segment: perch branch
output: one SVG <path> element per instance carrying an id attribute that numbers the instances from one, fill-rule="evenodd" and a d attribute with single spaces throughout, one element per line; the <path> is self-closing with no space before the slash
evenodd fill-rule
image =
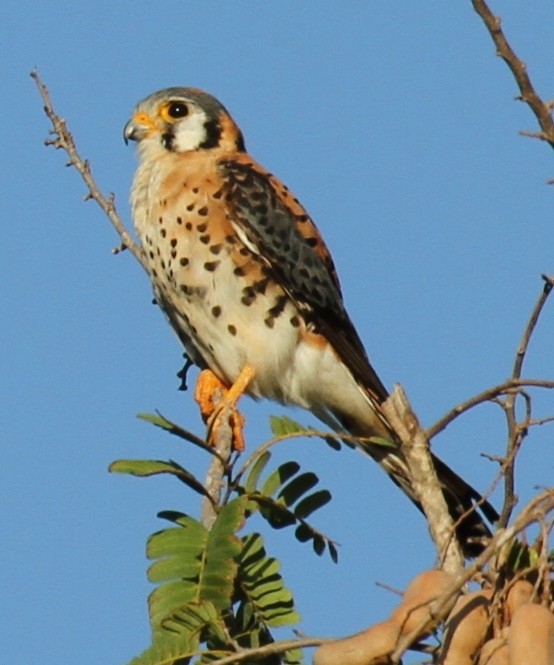
<path id="1" fill-rule="evenodd" d="M 439 561 L 446 572 L 454 575 L 463 569 L 464 559 L 454 532 L 454 526 L 437 477 L 429 449 L 428 439 L 410 405 L 404 390 L 397 384 L 391 395 L 382 406 L 383 411 L 401 442 L 401 447 L 409 468 L 412 485 L 419 499 L 428 522 L 431 535 L 437 549 Z"/>

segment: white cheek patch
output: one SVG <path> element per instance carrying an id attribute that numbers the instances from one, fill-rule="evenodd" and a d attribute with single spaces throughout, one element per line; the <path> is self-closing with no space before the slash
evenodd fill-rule
<path id="1" fill-rule="evenodd" d="M 205 114 L 196 110 L 190 115 L 177 122 L 174 126 L 174 131 L 172 145 L 172 150 L 179 152 L 183 152 L 196 149 L 206 140 L 207 136 L 205 125 L 207 119 Z"/>

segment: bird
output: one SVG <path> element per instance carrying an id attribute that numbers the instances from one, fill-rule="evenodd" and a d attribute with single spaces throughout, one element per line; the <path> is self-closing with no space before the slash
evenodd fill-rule
<path id="1" fill-rule="evenodd" d="M 131 189 L 130 201 L 134 225 L 143 251 L 155 298 L 191 359 L 201 370 L 196 394 L 208 414 L 210 394 L 220 385 L 233 406 L 242 394 L 304 408 L 338 433 L 360 438 L 359 447 L 377 461 L 421 511 L 397 437 L 380 407 L 390 394 L 375 371 L 346 308 L 332 256 L 311 217 L 289 188 L 248 154 L 242 132 L 224 105 L 208 92 L 192 87 L 171 87 L 155 92 L 138 103 L 124 129 L 125 142 L 136 142 L 139 161 Z M 491 534 L 485 519 L 492 523 L 499 518 L 493 506 L 435 455 L 433 461 L 448 508 L 457 526 L 457 535 L 466 557 L 479 555 Z"/>

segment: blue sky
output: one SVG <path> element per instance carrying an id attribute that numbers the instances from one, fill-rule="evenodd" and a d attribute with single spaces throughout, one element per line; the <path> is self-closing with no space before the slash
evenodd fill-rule
<path id="1" fill-rule="evenodd" d="M 181 348 L 151 301 L 150 286 L 130 255 L 111 256 L 117 237 L 93 202 L 82 202 L 84 190 L 75 172 L 64 167 L 64 156 L 41 145 L 49 128 L 28 71 L 37 66 L 102 188 L 115 193 L 120 214 L 129 221 L 128 190 L 136 162 L 132 149 L 122 143 L 122 129 L 136 100 L 170 84 L 202 87 L 222 99 L 243 129 L 250 152 L 291 187 L 314 217 L 335 257 L 349 311 L 385 384 L 403 383 L 422 422 L 429 426 L 454 404 L 508 377 L 519 337 L 541 287 L 540 273 L 553 273 L 553 189 L 544 183 L 554 176 L 553 154 L 546 144 L 518 136 L 518 130 L 537 128 L 527 107 L 513 100 L 518 90 L 469 2 L 327 2 L 111 2 L 21 2 L 4 8 L 0 36 L 9 60 L 2 73 L 4 216 L 2 361 L 4 454 L 0 482 L 3 539 L 0 579 L 6 609 L 0 632 L 5 663 L 124 663 L 149 644 L 144 546 L 147 535 L 164 525 L 154 515 L 163 508 L 197 513 L 197 499 L 169 479 L 140 480 L 107 474 L 107 465 L 118 457 L 174 458 L 203 474 L 204 457 L 135 418 L 135 413 L 157 410 L 200 433 L 200 421 L 190 393 L 176 392 Z M 396 599 L 373 584 L 378 580 L 399 588 L 435 560 L 424 521 L 374 464 L 351 451 L 335 453 L 320 443 L 285 443 L 277 455 L 316 471 L 335 500 L 318 515 L 317 526 L 341 543 L 339 566 L 317 557 L 288 533 L 268 534 L 268 549 L 282 559 L 284 579 L 295 592 L 305 634 L 344 636 L 384 617 Z M 459 421 L 434 441 L 435 450 L 481 490 L 488 486 L 496 468 L 479 453 L 502 454 L 506 435 L 501 409 L 487 404 Z M 554 97 L 554 7 L 550 0 L 528 2 L 493 2 L 516 51 L 525 59 L 538 90 L 546 99 Z M 519 468 L 518 492 L 523 503 L 538 486 L 553 483 L 552 427 L 544 426 L 527 439 Z M 544 312 L 529 353 L 524 375 L 553 379 L 553 302 Z M 245 403 L 250 446 L 269 438 L 268 416 L 285 412 L 275 405 Z M 553 395 L 535 394 L 536 416 L 553 414 Z M 287 414 L 308 425 L 310 415 L 292 411 Z"/>

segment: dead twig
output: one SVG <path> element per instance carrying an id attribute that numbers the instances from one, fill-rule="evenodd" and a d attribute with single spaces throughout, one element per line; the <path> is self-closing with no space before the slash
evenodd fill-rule
<path id="1" fill-rule="evenodd" d="M 85 200 L 94 200 L 106 215 L 121 239 L 121 243 L 113 252 L 118 254 L 124 249 L 129 250 L 142 267 L 147 271 L 146 264 L 142 251 L 125 227 L 116 210 L 113 193 L 105 197 L 98 187 L 92 175 L 89 162 L 81 158 L 77 150 L 73 137 L 67 127 L 66 121 L 56 113 L 47 87 L 41 79 L 37 71 L 33 70 L 30 74 L 35 82 L 44 105 L 44 111 L 52 124 L 52 138 L 45 140 L 45 145 L 50 145 L 57 149 L 65 150 L 69 158 L 67 165 L 73 167 L 78 171 L 88 190 Z"/>
<path id="2" fill-rule="evenodd" d="M 485 0 L 471 0 L 474 8 L 483 21 L 492 38 L 496 48 L 497 55 L 505 61 L 513 75 L 520 92 L 519 99 L 527 104 L 534 114 L 542 131 L 538 133 L 525 132 L 525 135 L 530 135 L 547 142 L 554 149 L 554 121 L 552 117 L 552 103 L 544 102 L 536 92 L 527 73 L 527 66 L 516 54 L 510 45 L 501 28 L 501 19 L 492 13 Z"/>

